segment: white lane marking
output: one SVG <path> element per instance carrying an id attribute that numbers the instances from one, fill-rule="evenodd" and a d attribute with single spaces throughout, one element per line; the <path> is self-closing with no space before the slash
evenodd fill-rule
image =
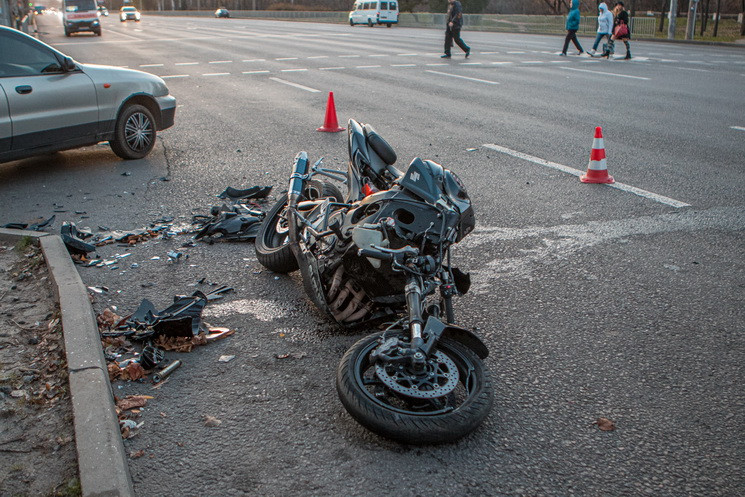
<path id="1" fill-rule="evenodd" d="M 508 51 L 507 54 L 524 54 L 527 52 L 521 51 Z"/>
<path id="2" fill-rule="evenodd" d="M 299 58 L 297 57 L 285 57 L 281 58 L 275 58 L 276 61 L 283 61 L 292 60 L 296 60 Z"/>
<path id="3" fill-rule="evenodd" d="M 509 65 L 514 63 L 510 61 L 497 61 L 495 62 L 491 62 L 492 65 Z"/>
<path id="4" fill-rule="evenodd" d="M 487 55 L 498 54 L 501 52 L 492 51 L 490 52 L 480 52 L 480 54 Z"/>
<path id="5" fill-rule="evenodd" d="M 546 167 L 552 168 L 578 177 L 584 174 L 585 172 L 557 163 L 549 161 L 501 146 L 493 144 L 485 144 L 484 147 Z M 667 205 L 677 208 L 686 207 L 691 205 L 671 198 L 660 195 L 628 185 L 617 182 L 604 185 L 611 187 L 637 195 Z"/>
<path id="6" fill-rule="evenodd" d="M 478 82 L 495 85 L 501 84 L 500 83 L 493 81 L 475 78 L 469 77 L 453 74 L 436 71 L 430 70 L 426 70 L 426 72 L 457 78 Z"/>
<path id="7" fill-rule="evenodd" d="M 416 67 L 416 64 L 391 64 L 391 67 Z"/>
<path id="8" fill-rule="evenodd" d="M 523 228 L 506 228 L 491 226 L 479 226 L 467 237 L 458 244 L 457 250 L 465 249 L 482 254 L 490 261 L 475 270 L 471 269 L 473 283 L 471 289 L 476 294 L 493 293 L 495 281 L 504 278 L 533 278 L 548 266 L 562 264 L 599 245 L 612 243 L 638 236 L 647 236 L 665 233 L 684 233 L 714 229 L 741 232 L 745 227 L 745 211 L 739 207 L 719 207 L 701 211 L 695 210 L 613 220 L 603 219 L 582 224 L 568 224 L 553 226 L 539 226 Z M 508 257 L 494 253 L 495 247 L 502 247 L 511 242 L 516 242 L 522 248 L 516 257 Z"/>
<path id="9" fill-rule="evenodd" d="M 181 63 L 176 63 L 173 65 L 178 66 L 184 66 L 199 65 L 199 62 L 179 62 Z"/>
<path id="10" fill-rule="evenodd" d="M 201 75 L 207 77 L 216 76 L 223 76 L 230 75 L 230 73 L 226 73 L 206 73 Z"/>
<path id="11" fill-rule="evenodd" d="M 234 61 L 230 60 L 221 60 L 217 61 L 213 61 L 207 62 L 210 64 L 224 64 L 231 63 Z"/>
<path id="12" fill-rule="evenodd" d="M 371 54 L 367 56 L 370 57 L 386 57 L 389 55 L 387 54 Z"/>
<path id="13" fill-rule="evenodd" d="M 320 70 L 340 70 L 345 69 L 345 67 L 337 66 L 333 67 L 324 67 L 318 69 Z"/>
<path id="14" fill-rule="evenodd" d="M 447 66 L 450 64 L 444 63 L 427 63 L 426 66 Z"/>
<path id="15" fill-rule="evenodd" d="M 379 68 L 382 66 L 378 65 L 360 65 L 362 66 L 357 66 L 355 67 L 359 69 L 372 68 Z"/>
<path id="16" fill-rule="evenodd" d="M 173 75 L 159 76 L 163 79 L 181 78 L 185 78 L 190 76 L 186 74 L 179 74 L 177 75 Z"/>
<path id="17" fill-rule="evenodd" d="M 562 64 L 567 63 L 570 61 L 564 60 L 559 60 L 557 61 L 550 61 L 551 64 Z"/>
<path id="18" fill-rule="evenodd" d="M 396 55 L 399 56 L 416 56 L 419 54 L 415 53 L 400 53 Z"/>
<path id="19" fill-rule="evenodd" d="M 310 56 L 306 58 L 308 59 L 322 59 L 330 57 L 326 55 L 319 55 L 317 56 Z"/>
<path id="20" fill-rule="evenodd" d="M 691 68 L 680 67 L 679 69 L 683 70 L 701 72 L 712 72 L 712 71 L 707 69 Z"/>
<path id="21" fill-rule="evenodd" d="M 244 62 L 263 62 L 267 59 L 245 59 L 241 61 Z"/>
<path id="22" fill-rule="evenodd" d="M 643 80 L 650 80 L 650 78 L 613 73 L 606 72 L 581 69 L 565 67 L 559 69 L 562 69 L 595 74 L 612 76 L 625 78 Z"/>
<path id="23" fill-rule="evenodd" d="M 360 55 L 356 55 L 352 54 L 353 55 L 339 55 L 340 58 L 356 58 L 360 57 Z"/>
<path id="24" fill-rule="evenodd" d="M 463 62 L 459 64 L 462 65 L 482 65 L 482 63 L 480 62 Z"/>
<path id="25" fill-rule="evenodd" d="M 306 68 L 293 68 L 291 69 L 283 69 L 279 72 L 304 72 L 309 70 Z"/>
<path id="26" fill-rule="evenodd" d="M 745 127 L 733 126 L 732 126 L 729 128 L 740 131 L 745 131 Z"/>
<path id="27" fill-rule="evenodd" d="M 534 61 L 529 60 L 525 61 L 520 61 L 520 63 L 525 64 L 542 64 L 545 62 L 541 61 Z"/>
<path id="28" fill-rule="evenodd" d="M 263 74 L 271 72 L 268 70 L 257 70 L 255 71 L 245 71 L 241 73 L 243 74 Z"/>
<path id="29" fill-rule="evenodd" d="M 320 92 L 321 90 L 316 89 L 295 83 L 278 78 L 274 77 L 270 77 L 269 79 L 274 81 L 277 82 L 291 86 L 302 90 L 310 92 Z"/>
<path id="30" fill-rule="evenodd" d="M 142 64 L 138 66 L 142 68 L 155 67 L 162 67 L 165 65 L 161 63 L 159 64 Z"/>

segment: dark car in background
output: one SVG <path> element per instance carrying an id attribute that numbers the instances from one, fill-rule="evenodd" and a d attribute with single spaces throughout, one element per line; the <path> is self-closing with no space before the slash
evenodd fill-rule
<path id="1" fill-rule="evenodd" d="M 216 10 L 214 14 L 215 18 L 230 18 L 230 15 L 229 10 L 223 7 L 221 7 Z"/>
<path id="2" fill-rule="evenodd" d="M 42 42 L 17 30 L 0 25 L 0 138 L 0 163 L 95 144 L 106 140 L 115 154 L 124 159 L 139 159 L 148 155 L 155 144 L 156 132 L 171 127 L 174 122 L 176 101 L 161 78 L 141 71 L 108 66 L 81 64 Z"/>

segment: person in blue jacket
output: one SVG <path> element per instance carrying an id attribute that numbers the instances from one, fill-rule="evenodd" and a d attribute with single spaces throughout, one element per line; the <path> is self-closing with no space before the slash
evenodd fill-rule
<path id="1" fill-rule="evenodd" d="M 568 46 L 571 39 L 578 51 L 578 55 L 582 55 L 583 50 L 577 38 L 576 34 L 580 25 L 580 19 L 579 0 L 572 0 L 570 10 L 567 16 L 565 28 L 566 28 L 567 33 L 562 51 L 560 55 L 566 57 Z"/>
<path id="2" fill-rule="evenodd" d="M 599 8 L 597 35 L 593 45 L 592 50 L 587 53 L 593 56 L 596 54 L 596 50 L 603 37 L 608 37 L 609 42 L 611 36 L 614 19 L 613 13 L 609 10 L 606 3 L 602 2 L 599 6 Z"/>

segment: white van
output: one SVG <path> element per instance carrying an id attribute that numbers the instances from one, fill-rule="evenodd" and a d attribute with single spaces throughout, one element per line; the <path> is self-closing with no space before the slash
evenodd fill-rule
<path id="1" fill-rule="evenodd" d="M 398 23 L 399 11 L 397 0 L 364 1 L 360 0 L 354 3 L 353 10 L 349 14 L 349 22 L 351 27 L 357 24 L 366 24 L 371 27 L 375 24 L 379 25 L 384 24 L 390 28 L 392 24 Z"/>

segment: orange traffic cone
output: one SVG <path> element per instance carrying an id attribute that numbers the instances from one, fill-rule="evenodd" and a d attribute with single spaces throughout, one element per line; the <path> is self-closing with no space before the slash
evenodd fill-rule
<path id="1" fill-rule="evenodd" d="M 344 130 L 344 128 L 340 127 L 338 123 L 337 118 L 333 95 L 333 92 L 329 92 L 325 117 L 324 123 L 323 127 L 317 128 L 317 131 L 328 132 L 339 132 Z"/>
<path id="2" fill-rule="evenodd" d="M 581 182 L 588 183 L 598 183 L 609 184 L 614 183 L 614 178 L 608 174 L 606 162 L 606 156 L 603 142 L 602 127 L 596 127 L 588 168 L 586 174 L 580 176 Z"/>

